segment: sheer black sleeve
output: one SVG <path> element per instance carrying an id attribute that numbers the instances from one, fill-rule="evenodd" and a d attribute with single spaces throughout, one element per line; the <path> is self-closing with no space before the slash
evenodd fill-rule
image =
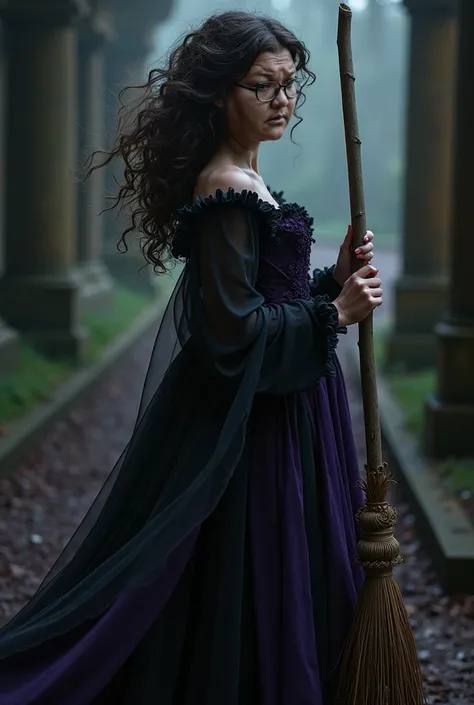
<path id="1" fill-rule="evenodd" d="M 190 551 L 202 524 L 218 505 L 245 451 L 248 420 L 252 413 L 255 395 L 260 392 L 287 393 L 314 385 L 322 375 L 331 373 L 338 331 L 337 310 L 326 295 L 272 306 L 258 292 L 259 241 L 276 227 L 278 210 L 260 202 L 257 195 L 227 193 L 214 200 L 206 199 L 180 213 L 175 245 L 176 255 L 187 261 L 163 318 L 151 356 L 136 424 L 125 448 L 85 518 L 33 598 L 0 632 L 0 670 L 9 673 L 9 657 L 20 652 L 26 660 L 29 651 L 98 618 L 125 593 L 155 584 L 179 550 Z"/>
<path id="2" fill-rule="evenodd" d="M 257 212 L 228 203 L 204 210 L 197 221 L 194 255 L 190 259 L 190 268 L 195 270 L 195 286 L 199 291 L 200 308 L 194 312 L 194 332 L 199 338 L 203 359 L 225 380 L 239 380 L 255 346 L 262 346 L 257 392 L 287 393 L 313 386 L 323 374 L 331 374 L 338 333 L 343 332 L 338 325 L 338 312 L 327 296 L 320 295 L 308 300 L 296 300 L 279 304 L 267 304 L 256 288 L 259 253 L 259 237 L 265 225 Z"/>

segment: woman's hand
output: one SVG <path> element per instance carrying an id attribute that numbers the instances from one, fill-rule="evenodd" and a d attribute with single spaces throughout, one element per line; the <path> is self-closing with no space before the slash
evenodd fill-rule
<path id="1" fill-rule="evenodd" d="M 374 247 L 373 243 L 374 233 L 368 230 L 364 238 L 364 244 L 352 253 L 352 226 L 349 224 L 346 236 L 340 248 L 338 259 L 333 275 L 341 287 L 348 280 L 352 273 L 352 265 L 353 255 L 364 264 L 369 264 L 374 256 Z"/>
<path id="2" fill-rule="evenodd" d="M 333 302 L 337 309 L 339 314 L 339 326 L 346 326 L 357 323 L 365 319 L 370 313 L 375 308 L 382 304 L 382 294 L 381 281 L 377 276 L 378 270 L 371 265 L 366 265 L 347 279 L 340 294 Z"/>

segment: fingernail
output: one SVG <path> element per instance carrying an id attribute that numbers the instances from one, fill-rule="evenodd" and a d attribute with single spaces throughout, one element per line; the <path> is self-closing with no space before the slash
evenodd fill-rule
<path id="1" fill-rule="evenodd" d="M 361 253 L 361 249 L 359 248 L 358 247 L 355 251 L 356 254 L 360 254 Z"/>

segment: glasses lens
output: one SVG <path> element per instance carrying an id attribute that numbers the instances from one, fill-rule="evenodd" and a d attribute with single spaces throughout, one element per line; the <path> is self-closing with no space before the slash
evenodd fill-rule
<path id="1" fill-rule="evenodd" d="M 257 97 L 260 102 L 269 102 L 274 100 L 280 89 L 280 85 L 276 82 L 269 82 L 267 83 L 261 83 L 257 85 Z M 297 81 L 295 80 L 286 84 L 285 91 L 288 98 L 295 98 L 299 92 L 299 87 Z"/>
<path id="2" fill-rule="evenodd" d="M 295 80 L 287 84 L 286 89 L 286 93 L 289 98 L 293 98 L 297 96 L 299 91 L 299 87 L 297 81 Z"/>
<path id="3" fill-rule="evenodd" d="M 262 83 L 258 84 L 257 89 L 257 98 L 263 102 L 270 101 L 274 99 L 278 88 L 279 88 L 279 84 L 275 82 L 270 82 L 266 83 Z"/>

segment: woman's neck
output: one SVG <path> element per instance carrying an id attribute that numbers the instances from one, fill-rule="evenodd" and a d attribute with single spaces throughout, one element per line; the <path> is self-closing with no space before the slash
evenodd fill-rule
<path id="1" fill-rule="evenodd" d="M 232 137 L 229 138 L 222 147 L 221 151 L 229 158 L 235 166 L 258 175 L 258 162 L 259 144 L 253 145 L 253 146 L 240 143 L 239 141 Z"/>

